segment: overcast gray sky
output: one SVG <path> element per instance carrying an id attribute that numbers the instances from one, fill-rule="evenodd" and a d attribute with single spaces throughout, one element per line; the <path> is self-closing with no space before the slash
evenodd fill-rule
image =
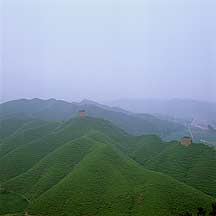
<path id="1" fill-rule="evenodd" d="M 210 0 L 82 0 L 0 0 L 2 12 L 1 14 L 2 27 L 0 23 L 0 54 L 2 58 L 0 79 L 2 101 L 18 98 L 53 98 L 75 101 L 85 98 L 101 101 L 122 98 L 190 98 L 202 100 L 216 101 L 216 0 Z"/>

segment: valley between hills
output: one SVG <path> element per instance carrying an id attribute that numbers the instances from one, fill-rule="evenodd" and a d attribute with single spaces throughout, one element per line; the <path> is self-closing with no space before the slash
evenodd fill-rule
<path id="1" fill-rule="evenodd" d="M 209 214 L 212 205 L 216 200 L 216 152 L 214 147 L 194 142 L 188 146 L 182 145 L 178 139 L 170 141 L 160 138 L 163 133 L 169 135 L 184 128 L 181 124 L 159 119 L 153 116 L 146 114 L 141 117 L 120 109 L 95 105 L 71 104 L 62 101 L 33 99 L 13 101 L 0 105 L 0 186 L 0 215 L 9 216 L 33 215 L 38 216 L 97 216 L 177 216 L 189 212 L 196 216 L 198 207 L 203 207 Z M 86 116 L 79 117 L 78 113 L 81 109 L 86 111 Z"/>

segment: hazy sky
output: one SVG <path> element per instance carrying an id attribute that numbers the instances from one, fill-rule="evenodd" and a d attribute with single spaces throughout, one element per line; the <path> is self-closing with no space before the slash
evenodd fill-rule
<path id="1" fill-rule="evenodd" d="M 0 23 L 0 47 L 1 63 L 0 86 L 2 101 L 18 98 L 31 98 L 35 97 L 46 98 L 52 97 L 74 101 L 86 98 L 101 101 L 125 98 L 190 98 L 203 100 L 216 101 L 216 0 L 211 0 L 0 0 L 2 12 L 0 11 L 2 27 Z"/>

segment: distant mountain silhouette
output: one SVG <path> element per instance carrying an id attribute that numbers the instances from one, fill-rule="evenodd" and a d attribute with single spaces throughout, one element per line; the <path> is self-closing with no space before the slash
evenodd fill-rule
<path id="1" fill-rule="evenodd" d="M 149 114 L 145 114 L 139 115 L 133 113 L 116 107 L 111 107 L 87 100 L 83 100 L 82 102 L 78 103 L 70 103 L 65 101 L 52 99 L 47 100 L 35 99 L 30 100 L 24 99 L 20 99 L 1 104 L 0 105 L 0 119 L 5 119 L 14 118 L 21 119 L 30 118 L 34 119 L 34 118 L 47 121 L 65 121 L 71 118 L 77 117 L 79 110 L 86 110 L 87 116 L 102 118 L 110 121 L 117 126 L 125 130 L 126 132 L 137 135 L 146 134 L 155 134 L 159 135 L 163 137 L 167 136 L 171 136 L 172 133 L 176 133 L 178 131 L 185 131 L 185 127 L 181 124 L 177 123 L 167 120 L 162 120 L 154 116 Z"/>
<path id="2" fill-rule="evenodd" d="M 177 118 L 188 119 L 192 119 L 194 118 L 204 120 L 212 121 L 216 121 L 216 103 L 206 102 L 187 99 L 175 99 L 167 100 L 147 99 L 123 99 L 114 101 L 106 103 L 112 106 L 117 106 L 130 111 L 132 112 L 141 113 L 155 113 L 162 114 Z"/>

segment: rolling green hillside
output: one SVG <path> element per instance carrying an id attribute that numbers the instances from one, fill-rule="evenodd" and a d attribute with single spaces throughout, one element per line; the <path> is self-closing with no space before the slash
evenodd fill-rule
<path id="1" fill-rule="evenodd" d="M 28 203 L 26 199 L 19 195 L 14 193 L 9 192 L 1 193 L 0 191 L 0 215 L 11 213 L 23 212 L 23 209 L 27 207 L 28 205 Z"/>
<path id="2" fill-rule="evenodd" d="M 4 138 L 9 136 L 15 132 L 15 131 L 23 126 L 24 126 L 25 123 L 28 122 L 29 119 L 10 118 L 8 119 L 4 119 L 0 120 L 0 139 L 4 139 Z"/>
<path id="3" fill-rule="evenodd" d="M 48 133 L 53 131 L 59 124 L 60 123 L 42 121 L 40 120 L 33 120 L 27 122 L 16 130 L 13 134 L 1 140 L 0 149 L 0 157 L 1 157 L 12 151 L 18 147 L 18 146 L 26 144 L 29 142 L 31 142 L 36 139 L 40 138 L 47 135 Z"/>
<path id="4" fill-rule="evenodd" d="M 27 117 L 39 119 L 49 121 L 66 121 L 78 115 L 78 111 L 83 109 L 86 110 L 88 116 L 105 119 L 110 121 L 118 127 L 122 128 L 127 132 L 131 134 L 137 135 L 148 134 L 155 134 L 159 135 L 163 137 L 169 136 L 173 133 L 175 133 L 180 130 L 184 130 L 186 128 L 180 124 L 165 120 L 161 120 L 151 115 L 147 114 L 138 115 L 126 111 L 119 108 L 114 108 L 98 104 L 90 101 L 78 103 L 71 103 L 60 100 L 51 99 L 47 100 L 35 99 L 30 100 L 22 99 L 20 100 L 10 101 L 6 103 L 0 104 L 0 120 L 6 118 L 15 117 L 17 116 L 25 118 Z"/>
<path id="5" fill-rule="evenodd" d="M 195 143 L 188 147 L 183 146 L 179 142 L 175 141 L 169 142 L 163 142 L 159 137 L 151 135 L 146 135 L 133 138 L 125 145 L 121 145 L 121 150 L 123 151 L 132 158 L 136 161 L 141 164 L 145 167 L 152 170 L 164 173 L 173 177 L 180 181 L 192 186 L 212 196 L 216 197 L 216 186 L 215 182 L 216 176 L 216 150 L 213 148 L 203 144 L 199 144 Z"/>
<path id="6" fill-rule="evenodd" d="M 159 137 L 152 135 L 133 137 L 105 120 L 89 117 L 72 119 L 66 122 L 58 123 L 53 122 L 49 123 L 40 122 L 41 127 L 36 126 L 29 129 L 22 127 L 18 129 L 11 135 L 4 139 L 4 149 L 8 149 L 0 158 L 0 182 L 3 189 L 10 193 L 6 196 L 0 195 L 0 199 L 9 204 L 7 210 L 0 206 L 3 213 L 17 213 L 27 211 L 31 215 L 41 216 L 62 215 L 68 216 L 75 215 L 133 216 L 140 215 L 153 216 L 173 216 L 186 210 L 194 212 L 199 205 L 209 210 L 214 198 L 198 190 L 183 183 L 184 179 L 176 180 L 169 176 L 145 169 L 150 162 L 177 147 L 177 142 L 164 143 Z M 208 160 L 207 166 L 211 166 L 212 161 Z M 30 201 L 27 207 L 26 201 L 23 196 Z M 17 202 L 20 208 L 16 209 Z M 199 175 L 194 175 L 195 180 Z"/>
<path id="7" fill-rule="evenodd" d="M 28 209 L 30 214 L 49 215 L 60 215 L 63 211 L 65 215 L 124 215 L 162 215 L 174 215 L 187 209 L 193 211 L 196 207 L 201 205 L 209 208 L 209 204 L 213 199 L 202 193 L 190 187 L 180 183 L 166 176 L 146 170 L 134 162 L 128 159 L 113 149 L 109 144 L 98 143 L 93 150 L 62 180 L 59 183 L 32 202 Z"/>
<path id="8" fill-rule="evenodd" d="M 169 147 L 176 144 L 176 142 L 163 142 L 158 136 L 154 135 L 142 135 L 144 136 L 131 137 L 127 140 L 126 144 L 125 142 L 120 144 L 120 147 L 122 151 L 123 151 L 129 156 L 139 163 L 143 165 L 149 160 L 153 158 Z"/>
<path id="9" fill-rule="evenodd" d="M 123 137 L 128 136 L 125 132 L 117 128 L 107 121 L 88 117 L 83 119 L 76 118 L 68 121 L 63 124 L 51 133 L 48 127 L 46 131 L 46 136 L 40 137 L 36 139 L 31 142 L 24 143 L 0 158 L 0 182 L 3 182 L 20 174 L 21 174 L 29 169 L 45 156 L 67 142 L 74 139 L 84 135 L 88 132 L 92 130 L 97 130 L 103 132 L 105 132 L 107 136 L 111 137 L 116 140 L 117 140 Z"/>
<path id="10" fill-rule="evenodd" d="M 8 181 L 5 186 L 8 190 L 12 190 L 16 192 L 21 193 L 30 198 L 36 198 L 59 182 L 63 178 L 71 171 L 73 170 L 74 166 L 80 162 L 86 155 L 94 149 L 94 145 L 98 142 L 94 140 L 87 136 L 86 137 L 82 137 L 69 142 L 58 148 L 54 151 L 49 154 L 41 160 L 34 166 L 25 173 L 14 178 Z"/>
<path id="11" fill-rule="evenodd" d="M 215 167 L 216 161 L 216 151 L 212 148 L 202 144 L 193 144 L 188 147 L 183 146 L 178 143 L 147 162 L 145 165 L 147 168 L 167 174 L 174 177 L 179 180 L 200 190 L 212 196 L 216 197 L 216 165 Z"/>

